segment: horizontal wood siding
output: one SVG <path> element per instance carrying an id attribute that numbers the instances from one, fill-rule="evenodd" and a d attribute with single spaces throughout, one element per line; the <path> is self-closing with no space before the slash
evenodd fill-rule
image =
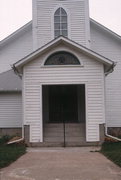
<path id="1" fill-rule="evenodd" d="M 71 1 L 70 0 L 64 1 L 48 0 L 44 1 L 40 0 L 37 0 L 33 3 L 35 3 L 33 7 L 33 26 L 34 34 L 33 32 L 34 38 L 34 40 L 37 47 L 40 47 L 44 45 L 50 41 L 54 38 L 54 29 L 53 16 L 56 9 L 57 8 L 60 6 L 64 7 L 67 11 L 68 17 L 68 30 L 69 38 L 80 44 L 86 45 L 88 40 L 87 40 L 89 32 L 87 34 L 87 29 L 89 25 L 88 9 L 87 4 L 85 0 L 81 0 Z"/>
<path id="2" fill-rule="evenodd" d="M 113 37 L 105 31 L 99 28 L 92 23 L 91 24 L 91 48 L 97 52 L 108 58 L 112 59 L 113 61 L 117 62 L 117 64 L 115 68 L 113 73 L 108 75 L 106 78 L 106 122 L 108 127 L 121 127 L 121 41 Z"/>
<path id="3" fill-rule="evenodd" d="M 0 128 L 13 128 L 22 127 L 22 98 L 21 93 L 0 93 Z"/>
<path id="4" fill-rule="evenodd" d="M 52 67 L 48 68 L 46 67 L 42 67 L 43 60 L 44 62 L 45 60 L 45 56 L 46 58 L 47 54 L 40 57 L 32 62 L 28 64 L 24 67 L 24 78 L 25 84 L 24 88 L 25 100 L 25 124 L 29 124 L 31 127 L 31 142 L 37 142 L 41 139 L 40 134 L 40 123 L 41 113 L 40 108 L 41 110 L 40 94 L 41 96 L 40 89 L 40 85 L 43 84 L 62 84 L 66 83 L 71 84 L 77 83 L 87 84 L 87 90 L 86 94 L 87 100 L 87 140 L 90 141 L 99 141 L 99 124 L 101 124 L 105 122 L 104 115 L 104 102 L 103 89 L 102 87 L 104 86 L 103 65 L 100 63 L 94 60 L 89 58 L 82 54 L 78 53 L 78 57 L 83 61 L 84 66 L 80 67 Z M 65 49 L 66 51 L 66 47 L 64 47 Z"/>

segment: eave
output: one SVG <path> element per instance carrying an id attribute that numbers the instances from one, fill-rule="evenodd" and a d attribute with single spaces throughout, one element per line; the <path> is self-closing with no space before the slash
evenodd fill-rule
<path id="1" fill-rule="evenodd" d="M 90 49 L 87 48 L 69 39 L 62 36 L 59 37 L 51 41 L 45 45 L 33 52 L 28 55 L 14 64 L 13 65 L 14 71 L 16 68 L 16 71 L 20 71 L 20 70 L 23 66 L 39 56 L 43 53 L 50 49 L 51 49 L 62 43 L 70 47 L 78 49 L 80 52 L 86 55 L 91 57 L 96 60 L 102 63 L 103 63 L 106 68 L 105 69 L 106 72 L 109 71 L 114 68 L 115 64 L 115 62 L 95 52 Z"/>

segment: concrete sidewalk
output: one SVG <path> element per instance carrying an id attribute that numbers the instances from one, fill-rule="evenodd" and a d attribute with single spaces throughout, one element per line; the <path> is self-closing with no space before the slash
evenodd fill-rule
<path id="1" fill-rule="evenodd" d="M 97 149 L 96 148 L 85 147 L 83 148 L 30 148 L 28 149 L 28 153 L 23 156 L 20 158 L 15 162 L 8 167 L 1 170 L 1 178 L 0 180 L 121 180 L 121 169 L 110 161 L 104 157 L 104 156 L 97 152 L 91 152 L 89 151 L 94 151 Z"/>

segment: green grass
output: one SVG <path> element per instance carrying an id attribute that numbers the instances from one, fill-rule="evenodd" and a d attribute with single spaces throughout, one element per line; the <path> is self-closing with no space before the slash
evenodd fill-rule
<path id="1" fill-rule="evenodd" d="M 9 139 L 4 137 L 0 139 L 0 168 L 6 167 L 7 166 L 11 163 L 16 160 L 22 155 L 26 153 L 26 148 L 24 144 L 16 144 L 6 145 L 6 141 Z"/>
<path id="2" fill-rule="evenodd" d="M 119 166 L 121 167 L 121 142 L 104 142 L 101 149 L 101 153 L 102 153 L 109 159 Z"/>

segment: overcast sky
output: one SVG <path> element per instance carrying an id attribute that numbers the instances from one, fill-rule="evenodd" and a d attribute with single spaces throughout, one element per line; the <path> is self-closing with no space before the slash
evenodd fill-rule
<path id="1" fill-rule="evenodd" d="M 32 0 L 0 0 L 0 40 L 1 40 L 19 28 L 28 22 L 32 19 Z M 90 4 L 90 17 L 94 19 L 112 30 L 118 34 L 121 35 L 121 0 L 89 0 Z"/>

